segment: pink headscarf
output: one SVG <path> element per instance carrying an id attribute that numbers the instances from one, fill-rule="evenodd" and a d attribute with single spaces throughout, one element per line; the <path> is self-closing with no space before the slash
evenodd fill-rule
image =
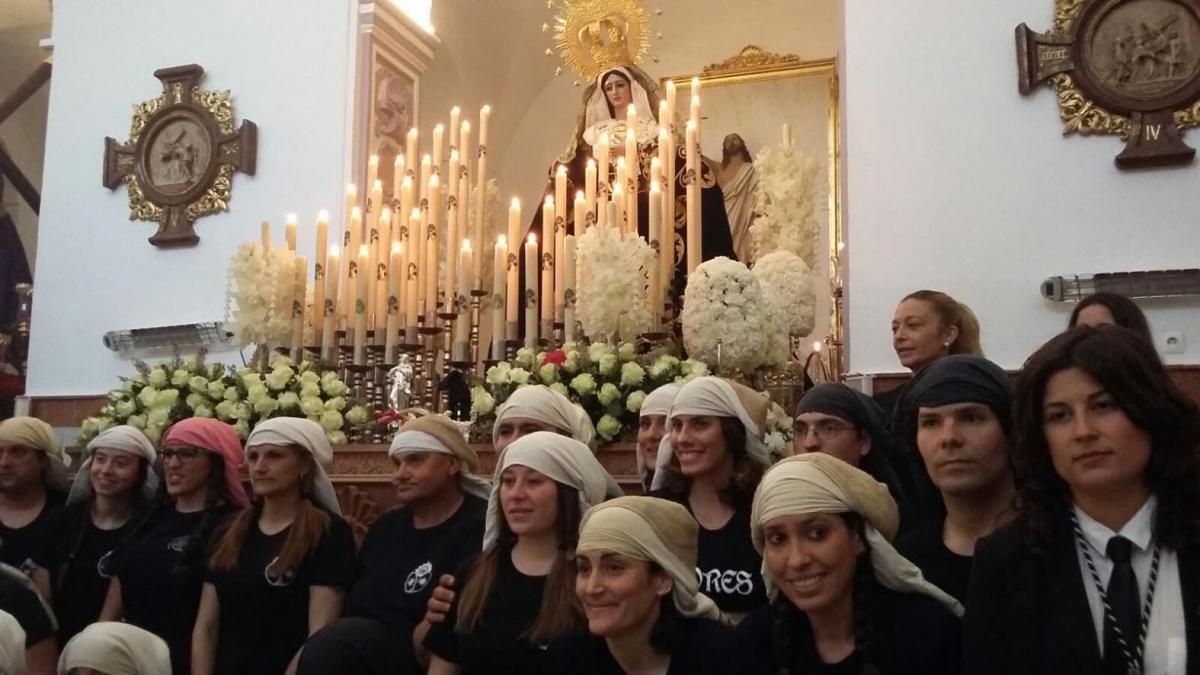
<path id="1" fill-rule="evenodd" d="M 226 488 L 236 507 L 243 508 L 250 506 L 250 501 L 243 487 L 240 476 L 240 469 L 245 461 L 240 437 L 231 425 L 212 418 L 188 418 L 178 422 L 169 428 L 161 443 L 161 447 L 184 446 L 195 447 L 215 453 L 223 459 Z"/>

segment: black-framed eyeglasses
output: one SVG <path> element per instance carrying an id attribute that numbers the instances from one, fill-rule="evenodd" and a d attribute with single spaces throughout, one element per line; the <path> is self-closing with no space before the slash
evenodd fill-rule
<path id="1" fill-rule="evenodd" d="M 181 447 L 177 448 L 165 448 L 159 451 L 159 456 L 163 464 L 174 458 L 185 464 L 190 463 L 206 451 L 200 448 L 188 447 Z"/>
<path id="2" fill-rule="evenodd" d="M 834 437 L 843 432 L 852 429 L 854 426 L 832 419 L 817 420 L 813 425 L 800 421 L 795 422 L 793 427 L 795 437 L 799 439 L 807 438 L 810 430 L 816 435 L 817 439 L 824 441 Z"/>

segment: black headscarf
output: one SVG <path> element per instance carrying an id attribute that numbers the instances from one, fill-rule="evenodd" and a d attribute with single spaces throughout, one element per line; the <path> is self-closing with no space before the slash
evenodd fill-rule
<path id="1" fill-rule="evenodd" d="M 400 637 L 393 634 L 381 623 L 364 618 L 350 617 L 337 620 L 322 629 L 306 642 L 298 664 L 297 675 L 327 675 L 333 673 L 341 675 L 393 675 L 406 672 L 415 672 L 411 666 L 404 665 L 411 657 L 411 636 Z"/>
<path id="2" fill-rule="evenodd" d="M 849 422 L 861 433 L 867 434 L 871 441 L 871 450 L 861 461 L 861 469 L 889 488 L 900 509 L 903 522 L 907 510 L 908 496 L 890 458 L 893 451 L 893 442 L 886 413 L 872 398 L 842 383 L 824 383 L 814 387 L 804 394 L 797 405 L 793 416 L 808 413 L 818 413 L 833 416 Z"/>

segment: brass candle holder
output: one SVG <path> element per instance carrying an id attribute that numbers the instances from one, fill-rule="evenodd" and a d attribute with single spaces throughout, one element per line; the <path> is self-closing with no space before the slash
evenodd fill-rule
<path id="1" fill-rule="evenodd" d="M 471 364 L 477 364 L 481 362 L 480 347 L 480 337 L 481 319 L 482 299 L 490 294 L 486 291 L 478 288 L 470 291 L 470 317 L 469 356 Z"/>

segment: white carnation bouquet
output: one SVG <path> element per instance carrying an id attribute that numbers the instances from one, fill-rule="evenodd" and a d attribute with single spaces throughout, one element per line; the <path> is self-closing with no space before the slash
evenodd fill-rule
<path id="1" fill-rule="evenodd" d="M 284 247 L 272 247 L 266 252 L 258 242 L 245 242 L 238 247 L 229 263 L 227 293 L 227 318 L 231 323 L 237 344 L 243 348 L 251 344 L 269 348 L 290 344 L 292 335 L 292 315 L 294 288 L 294 254 Z M 233 307 L 231 314 L 228 308 L 231 303 Z"/>
<path id="2" fill-rule="evenodd" d="M 706 363 L 717 364 L 718 372 L 733 369 L 749 372 L 767 363 L 773 332 L 781 332 L 779 322 L 771 321 L 768 316 L 769 308 L 759 281 L 744 264 L 724 257 L 717 257 L 701 264 L 688 278 L 681 317 L 685 350 L 690 356 Z"/>
<path id="3" fill-rule="evenodd" d="M 759 180 L 755 194 L 757 213 L 750 229 L 756 259 L 770 253 L 781 250 L 789 251 L 797 255 L 811 267 L 815 267 L 820 238 L 817 218 L 818 206 L 827 189 L 822 182 L 822 165 L 814 159 L 790 147 L 763 148 L 755 159 Z"/>
<path id="4" fill-rule="evenodd" d="M 646 295 L 647 271 L 652 268 L 655 258 L 653 250 L 645 240 L 639 237 L 623 239 L 618 229 L 614 227 L 600 228 L 592 226 L 580 237 L 577 244 L 577 268 L 578 272 L 576 318 L 581 323 L 585 335 L 594 340 L 633 340 L 650 329 L 652 318 Z"/>
<path id="5" fill-rule="evenodd" d="M 787 361 L 790 355 L 790 336 L 802 337 L 811 334 L 814 327 L 816 298 L 810 268 L 802 259 L 790 251 L 780 250 L 759 258 L 752 270 L 753 275 L 759 280 L 769 312 L 768 316 L 772 324 L 771 343 L 768 347 L 770 365 L 781 365 Z"/>

